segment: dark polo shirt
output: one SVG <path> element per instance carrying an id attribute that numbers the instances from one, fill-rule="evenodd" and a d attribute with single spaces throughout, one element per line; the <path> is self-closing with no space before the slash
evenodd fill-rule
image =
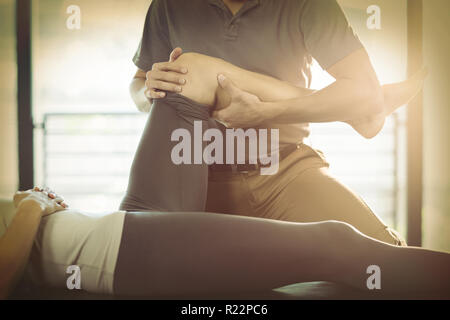
<path id="1" fill-rule="evenodd" d="M 195 52 L 220 58 L 245 69 L 271 76 L 298 86 L 308 87 L 311 79 L 310 66 L 313 56 L 325 70 L 362 46 L 349 24 L 341 8 L 335 0 L 247 0 L 235 16 L 221 0 L 152 0 L 146 19 L 142 39 L 133 61 L 137 67 L 145 71 L 150 70 L 155 62 L 167 61 L 172 50 L 179 46 L 186 52 Z M 301 142 L 309 133 L 308 124 L 288 125 L 271 124 L 264 127 L 280 128 L 280 144 Z"/>

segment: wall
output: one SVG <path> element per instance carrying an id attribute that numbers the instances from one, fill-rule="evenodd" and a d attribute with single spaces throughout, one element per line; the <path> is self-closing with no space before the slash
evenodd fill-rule
<path id="1" fill-rule="evenodd" d="M 15 0 L 0 0 L 0 98 L 0 198 L 10 198 L 17 188 L 18 184 L 17 125 L 16 84 L 17 74 L 16 76 L 15 43 Z"/>
<path id="2" fill-rule="evenodd" d="M 450 251 L 450 172 L 449 168 L 450 156 L 450 62 L 449 54 L 450 50 L 450 38 L 449 34 L 450 26 L 450 0 L 423 0 L 424 16 L 424 63 L 429 69 L 430 73 L 425 85 L 424 94 L 424 171 L 423 182 L 424 186 L 423 225 L 423 243 L 425 247 Z"/>

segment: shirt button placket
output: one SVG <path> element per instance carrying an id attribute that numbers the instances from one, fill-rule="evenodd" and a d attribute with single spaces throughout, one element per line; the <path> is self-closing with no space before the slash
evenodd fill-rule
<path id="1" fill-rule="evenodd" d="M 231 40 L 233 40 L 237 38 L 238 34 L 238 26 L 235 19 L 232 21 L 226 24 L 225 29 L 226 27 L 226 37 Z"/>

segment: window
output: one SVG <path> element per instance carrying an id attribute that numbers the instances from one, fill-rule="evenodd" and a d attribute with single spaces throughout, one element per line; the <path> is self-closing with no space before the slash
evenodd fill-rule
<path id="1" fill-rule="evenodd" d="M 117 209 L 127 186 L 128 174 L 136 147 L 147 116 L 138 113 L 128 93 L 129 83 L 136 70 L 131 60 L 139 42 L 146 13 L 150 2 L 143 0 L 74 1 L 54 0 L 33 1 L 33 63 L 35 142 L 36 183 L 49 186 L 64 196 L 72 207 L 93 212 Z"/>

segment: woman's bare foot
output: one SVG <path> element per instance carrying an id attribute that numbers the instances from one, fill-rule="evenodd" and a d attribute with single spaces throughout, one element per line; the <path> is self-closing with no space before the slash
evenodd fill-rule
<path id="1" fill-rule="evenodd" d="M 384 94 L 385 110 L 381 113 L 373 116 L 351 120 L 346 122 L 354 128 L 359 133 L 366 138 L 370 139 L 376 136 L 382 129 L 385 123 L 385 119 L 399 108 L 407 104 L 416 97 L 418 93 L 422 90 L 425 78 L 428 74 L 427 68 L 423 68 L 406 81 L 385 85 L 382 88 Z"/>
<path id="2" fill-rule="evenodd" d="M 385 116 L 389 116 L 394 112 L 400 107 L 407 104 L 416 97 L 418 93 L 422 90 L 424 82 L 428 74 L 428 68 L 423 68 L 412 76 L 412 77 L 405 81 L 397 83 L 387 85 L 383 86 L 384 97 L 386 109 L 384 113 Z"/>

